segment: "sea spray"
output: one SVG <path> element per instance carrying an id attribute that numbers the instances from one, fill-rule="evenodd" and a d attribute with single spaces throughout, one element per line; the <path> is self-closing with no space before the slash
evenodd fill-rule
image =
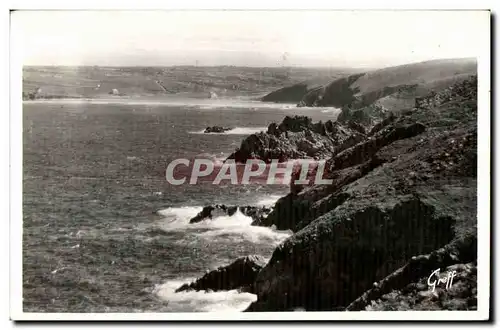
<path id="1" fill-rule="evenodd" d="M 236 290 L 211 292 L 201 291 L 193 291 L 175 292 L 182 284 L 191 282 L 194 279 L 175 279 L 156 286 L 152 292 L 167 304 L 167 308 L 173 312 L 239 312 L 244 310 L 253 302 L 257 300 L 257 296 L 253 294 Z"/>
<path id="2" fill-rule="evenodd" d="M 195 223 L 189 223 L 190 219 L 198 214 L 203 209 L 200 207 L 180 207 L 178 208 L 168 208 L 157 213 L 165 216 L 165 219 L 161 220 L 158 225 L 164 232 L 185 232 L 185 237 L 181 240 L 188 242 L 194 238 L 212 242 L 238 242 L 245 241 L 258 244 L 266 244 L 272 246 L 277 245 L 293 234 L 291 231 L 279 231 L 269 227 L 252 226 L 253 219 L 245 215 L 238 210 L 236 213 L 230 216 L 221 216 Z"/>

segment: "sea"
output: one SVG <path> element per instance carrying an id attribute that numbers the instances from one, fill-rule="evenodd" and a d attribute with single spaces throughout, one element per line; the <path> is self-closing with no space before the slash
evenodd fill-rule
<path id="1" fill-rule="evenodd" d="M 165 170 L 169 162 L 178 158 L 207 158 L 221 162 L 238 147 L 246 136 L 266 129 L 270 123 L 282 121 L 285 116 L 307 115 L 315 121 L 335 120 L 339 110 L 332 108 L 298 108 L 290 104 L 277 104 L 246 100 L 201 100 L 89 99 L 85 100 L 56 100 L 24 101 L 23 108 L 23 308 L 25 312 L 238 312 L 243 310 L 256 299 L 255 295 L 234 290 L 215 292 L 197 291 L 174 293 L 178 287 L 242 256 L 256 253 L 270 259 L 275 247 L 293 233 L 272 228 L 251 226 L 251 219 L 238 212 L 232 216 L 222 216 L 195 224 L 188 223 L 205 205 L 219 204 L 234 205 L 271 205 L 290 190 L 284 184 L 268 185 L 253 183 L 246 185 L 200 183 L 174 186 L 165 181 Z M 234 128 L 222 134 L 204 134 L 203 129 L 215 125 Z"/>

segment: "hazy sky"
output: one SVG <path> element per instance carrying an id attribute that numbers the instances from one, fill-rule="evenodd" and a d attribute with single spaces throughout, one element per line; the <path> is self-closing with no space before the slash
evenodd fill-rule
<path id="1" fill-rule="evenodd" d="M 121 11 L 26 11 L 12 13 L 13 36 L 21 38 L 25 65 L 196 65 L 299 66 L 333 66 L 380 67 L 438 58 L 476 57 L 486 41 L 485 33 L 489 26 L 489 13 L 485 11 L 384 11 L 180 11 L 153 11 L 145 12 Z"/>

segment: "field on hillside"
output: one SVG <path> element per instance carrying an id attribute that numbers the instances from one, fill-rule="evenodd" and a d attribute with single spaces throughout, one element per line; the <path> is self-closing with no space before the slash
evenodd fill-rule
<path id="1" fill-rule="evenodd" d="M 23 72 L 23 98 L 27 99 L 40 98 L 80 98 L 96 98 L 114 96 L 143 97 L 158 96 L 171 96 L 179 95 L 193 97 L 207 97 L 211 94 L 218 97 L 247 96 L 261 96 L 271 91 L 309 79 L 335 79 L 349 74 L 353 70 L 345 69 L 303 68 L 260 68 L 227 66 L 213 67 L 180 66 L 174 67 L 65 67 L 24 67 Z"/>

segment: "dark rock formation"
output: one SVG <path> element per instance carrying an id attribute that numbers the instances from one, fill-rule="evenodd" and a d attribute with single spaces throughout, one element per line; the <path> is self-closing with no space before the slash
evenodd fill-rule
<path id="1" fill-rule="evenodd" d="M 303 116 L 299 116 L 291 117 L 287 116 L 279 125 L 274 123 L 270 124 L 267 131 L 251 135 L 242 142 L 240 148 L 228 157 L 228 159 L 233 159 L 237 162 L 243 163 L 250 159 L 260 159 L 269 164 L 274 158 L 282 162 L 292 159 L 324 159 L 359 142 L 364 138 L 364 134 L 360 132 L 359 126 L 354 129 L 332 121 L 313 123 L 310 118 Z"/>
<path id="2" fill-rule="evenodd" d="M 257 275 L 266 263 L 266 259 L 258 255 L 251 255 L 249 256 L 239 258 L 229 265 L 220 267 L 217 269 L 207 273 L 199 279 L 189 284 L 185 284 L 176 290 L 176 292 L 195 290 L 197 291 L 202 290 L 225 291 L 237 289 L 248 292 L 253 292 L 253 284 Z"/>
<path id="3" fill-rule="evenodd" d="M 205 129 L 204 133 L 223 133 L 232 129 L 233 128 L 227 128 L 220 126 L 210 126 Z"/>
<path id="4" fill-rule="evenodd" d="M 423 97 L 415 99 L 415 108 L 424 109 L 429 109 L 441 106 L 442 104 L 451 102 L 453 103 L 470 100 L 475 100 L 477 97 L 477 89 L 473 87 L 477 85 L 477 76 L 472 76 L 472 77 L 454 85 L 449 87 L 438 93 L 434 91 Z"/>
<path id="5" fill-rule="evenodd" d="M 384 130 L 380 131 L 375 135 L 370 137 L 365 141 L 361 142 L 354 146 L 341 152 L 328 161 L 329 166 L 331 167 L 330 171 L 340 170 L 358 164 L 363 163 L 371 158 L 382 148 L 396 141 L 413 137 L 425 131 L 426 127 L 422 124 L 417 122 L 412 124 L 392 126 L 388 126 Z"/>
<path id="6" fill-rule="evenodd" d="M 279 230 L 291 230 L 296 232 L 308 225 L 312 221 L 330 210 L 343 203 L 350 195 L 346 193 L 340 193 L 332 197 L 332 193 L 336 192 L 342 187 L 362 177 L 384 162 L 376 158 L 373 158 L 365 163 L 342 170 L 337 171 L 333 174 L 327 175 L 324 177 L 333 179 L 332 185 L 324 185 L 307 188 L 297 194 L 291 193 L 281 198 L 277 201 L 269 215 L 253 225 L 266 226 L 275 226 Z"/>
<path id="7" fill-rule="evenodd" d="M 294 103 L 296 104 L 301 101 L 304 96 L 305 95 L 313 90 L 314 90 L 329 82 L 332 78 L 324 78 L 322 79 L 315 79 L 311 81 L 306 82 L 302 82 L 294 85 L 285 87 L 272 92 L 264 96 L 261 101 L 265 102 L 288 103 Z"/>
<path id="8" fill-rule="evenodd" d="M 476 267 L 471 265 L 477 258 L 477 238 L 474 233 L 470 233 L 435 251 L 430 254 L 414 257 L 402 267 L 379 282 L 374 282 L 373 287 L 347 306 L 346 310 L 351 311 L 357 311 L 367 309 L 374 301 L 376 306 L 375 309 L 392 309 L 397 301 L 409 300 L 416 295 L 425 298 L 418 291 L 424 291 L 429 292 L 429 287 L 427 284 L 427 278 L 437 269 L 441 269 L 440 274 L 446 274 L 446 269 L 462 268 L 464 262 L 469 265 L 466 267 L 471 270 Z M 463 294 L 462 298 L 472 298 L 476 300 L 475 294 Z M 463 289 L 453 286 L 453 294 Z M 385 306 L 380 300 L 392 301 Z M 394 297 L 394 292 L 399 292 L 399 297 Z M 472 276 L 468 280 L 477 281 Z M 460 277 L 457 277 L 454 282 L 456 284 Z M 412 302 L 414 304 L 421 301 L 417 300 Z M 406 308 L 410 308 L 410 304 L 406 304 Z M 398 308 L 405 308 L 401 304 Z M 430 304 L 436 306 L 438 304 Z"/>
<path id="9" fill-rule="evenodd" d="M 238 210 L 243 214 L 252 218 L 255 222 L 259 222 L 271 212 L 272 208 L 264 206 L 228 206 L 221 204 L 222 205 L 216 204 L 218 205 L 212 205 L 206 206 L 194 217 L 190 221 L 190 223 L 195 223 L 200 222 L 204 220 L 211 219 L 218 216 L 231 216 L 235 214 Z"/>
<path id="10" fill-rule="evenodd" d="M 298 105 L 299 107 L 306 106 L 326 106 L 343 107 L 353 103 L 357 100 L 356 95 L 360 90 L 351 86 L 358 78 L 362 77 L 366 73 L 361 73 L 357 74 L 335 80 L 324 86 L 311 91 L 305 95 Z"/>
<path id="11" fill-rule="evenodd" d="M 453 273 L 454 277 L 450 287 L 446 288 L 444 284 L 437 286 L 433 292 L 429 287 L 427 283 L 428 277 L 434 270 L 432 270 L 426 275 L 421 278 L 415 283 L 411 283 L 401 289 L 392 291 L 371 302 L 366 306 L 365 310 L 372 311 L 417 311 L 421 310 L 438 311 L 451 310 L 455 311 L 462 310 L 477 310 L 477 266 L 475 262 L 465 264 L 455 264 L 446 268 L 440 268 L 442 277 L 449 273 Z"/>
<path id="12" fill-rule="evenodd" d="M 336 120 L 341 123 L 346 124 L 350 123 L 351 126 L 355 124 L 364 128 L 369 130 L 376 124 L 388 117 L 392 113 L 384 108 L 380 106 L 376 105 L 372 105 L 363 108 L 357 109 L 352 109 L 348 107 L 344 107 Z"/>
<path id="13" fill-rule="evenodd" d="M 456 84 L 451 90 L 460 90 L 448 98 L 438 93 L 430 97 L 433 108 L 418 107 L 395 116 L 388 116 L 377 124 L 356 144 L 333 153 L 329 160 L 329 177 L 333 179 L 332 185 L 309 187 L 279 199 L 270 215 L 260 221 L 260 225 L 275 225 L 280 229 L 291 229 L 296 233 L 275 249 L 270 261 L 259 274 L 255 282 L 255 291 L 259 299 L 249 307 L 247 311 L 285 311 L 300 308 L 307 310 L 343 310 L 361 296 L 361 301 L 369 302 L 381 298 L 378 308 L 395 297 L 382 297 L 419 280 L 438 263 L 443 267 L 475 261 L 477 229 L 477 107 L 475 78 Z M 376 284 L 385 289 L 376 294 L 370 293 L 374 283 L 382 280 L 393 273 L 395 280 L 386 279 L 386 284 Z M 355 303 L 351 309 L 367 308 L 367 303 Z M 462 308 L 465 304 L 457 303 L 449 308 Z M 462 293 L 473 295 L 472 291 L 463 289 Z M 454 93 L 447 89 L 442 93 Z"/>

